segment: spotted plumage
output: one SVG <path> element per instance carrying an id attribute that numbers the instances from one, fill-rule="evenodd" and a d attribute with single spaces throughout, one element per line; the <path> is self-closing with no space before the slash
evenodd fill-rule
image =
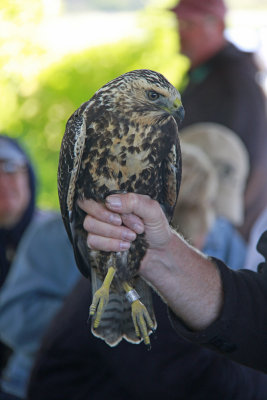
<path id="1" fill-rule="evenodd" d="M 179 189 L 181 173 L 181 159 L 177 125 L 184 115 L 179 93 L 162 74 L 149 70 L 135 70 L 120 76 L 100 88 L 90 100 L 80 106 L 68 120 L 61 147 L 58 174 L 58 188 L 61 211 L 64 223 L 73 247 L 77 264 L 82 274 L 91 280 L 93 297 L 90 313 L 92 317 L 92 333 L 105 340 L 109 345 L 114 346 L 123 338 L 136 344 L 142 340 L 149 345 L 149 334 L 156 326 L 149 286 L 138 276 L 138 269 L 147 247 L 144 235 L 138 235 L 128 251 L 119 253 L 95 251 L 89 249 L 86 243 L 86 233 L 83 228 L 84 212 L 77 206 L 77 199 L 92 199 L 103 202 L 109 193 L 120 192 L 134 192 L 148 195 L 160 202 L 168 219 L 171 220 Z M 126 295 L 134 295 L 133 303 L 128 302 Z"/>

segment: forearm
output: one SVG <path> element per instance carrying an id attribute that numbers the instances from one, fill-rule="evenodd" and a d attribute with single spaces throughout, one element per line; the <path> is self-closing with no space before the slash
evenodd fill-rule
<path id="1" fill-rule="evenodd" d="M 179 316 L 190 329 L 195 330 L 204 329 L 218 317 L 223 301 L 223 295 L 220 275 L 215 264 L 214 264 L 203 255 L 189 245 L 173 231 L 171 239 L 167 245 L 161 249 L 148 249 L 140 269 L 140 273 L 160 294 L 175 314 Z"/>

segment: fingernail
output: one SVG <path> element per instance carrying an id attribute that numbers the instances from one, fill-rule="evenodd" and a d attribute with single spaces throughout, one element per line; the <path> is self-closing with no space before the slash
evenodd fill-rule
<path id="1" fill-rule="evenodd" d="M 120 249 L 123 250 L 128 250 L 130 247 L 131 243 L 129 242 L 120 242 Z"/>
<path id="2" fill-rule="evenodd" d="M 130 231 L 125 231 L 127 232 L 123 232 L 122 235 L 122 239 L 125 240 L 129 240 L 131 241 L 136 239 L 136 234 L 134 232 Z"/>
<path id="3" fill-rule="evenodd" d="M 122 204 L 120 198 L 116 196 L 110 196 L 109 198 L 108 196 L 106 200 L 107 204 L 107 205 L 111 206 L 113 208 L 117 208 L 117 209 L 121 207 Z"/>
<path id="4" fill-rule="evenodd" d="M 121 225 L 121 218 L 120 216 L 116 214 L 113 214 L 109 216 L 109 221 L 113 224 L 117 225 Z"/>
<path id="5" fill-rule="evenodd" d="M 144 228 L 142 224 L 136 224 L 138 223 L 134 224 L 133 229 L 134 229 L 136 233 L 140 234 L 144 232 Z"/>

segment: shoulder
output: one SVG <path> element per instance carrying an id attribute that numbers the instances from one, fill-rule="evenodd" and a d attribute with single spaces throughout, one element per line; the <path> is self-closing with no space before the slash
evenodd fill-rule
<path id="1" fill-rule="evenodd" d="M 227 264 L 230 268 L 235 269 L 243 268 L 245 259 L 246 251 L 246 245 L 243 239 L 239 233 L 231 223 L 226 219 L 222 217 L 218 217 L 215 222 L 211 231 L 208 236 L 203 250 L 205 254 L 220 259 Z"/>
<path id="2" fill-rule="evenodd" d="M 240 84 L 241 80 L 243 85 L 248 86 L 252 84 L 255 88 L 260 86 L 257 83 L 257 73 L 259 72 L 259 68 L 256 62 L 255 55 L 250 52 L 246 52 L 239 49 L 231 43 L 228 43 L 225 48 L 218 53 L 211 61 L 212 69 L 214 74 L 218 74 L 222 77 L 228 82 L 230 82 L 233 87 L 242 89 L 242 86 L 240 88 Z"/>
<path id="3" fill-rule="evenodd" d="M 49 211 L 40 211 L 38 210 L 35 215 L 26 232 L 25 233 L 25 237 L 29 236 L 34 237 L 37 235 L 44 235 L 48 232 L 50 232 L 50 235 L 54 235 L 57 232 L 64 233 L 65 231 L 61 215 L 57 212 Z"/>
<path id="4" fill-rule="evenodd" d="M 226 240 L 230 239 L 233 233 L 233 228 L 231 224 L 228 220 L 223 217 L 218 216 L 220 217 L 216 217 L 216 219 L 208 236 L 207 242 L 210 243 L 225 243 Z"/>
<path id="5" fill-rule="evenodd" d="M 226 64 L 240 64 L 240 66 L 245 67 L 249 65 L 254 67 L 255 68 L 256 66 L 254 54 L 251 52 L 247 52 L 242 50 L 237 47 L 232 43 L 228 42 L 224 48 L 215 56 L 214 60 L 219 62 L 218 63 L 224 62 Z"/>
<path id="6" fill-rule="evenodd" d="M 58 251 L 58 250 L 64 248 L 64 253 L 68 253 L 69 256 L 72 252 L 72 249 L 60 214 L 55 212 L 48 212 L 47 215 L 41 217 L 36 215 L 28 227 L 19 245 L 15 259 L 27 256 L 27 258 L 34 258 L 41 254 L 45 254 L 45 258 L 54 257 L 52 250 L 57 248 L 57 254 L 62 252 Z"/>

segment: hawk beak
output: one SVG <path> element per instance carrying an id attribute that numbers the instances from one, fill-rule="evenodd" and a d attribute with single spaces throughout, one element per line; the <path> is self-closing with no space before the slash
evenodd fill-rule
<path id="1" fill-rule="evenodd" d="M 183 107 L 180 99 L 176 98 L 174 102 L 173 101 L 172 113 L 173 117 L 174 117 L 178 125 L 179 126 L 183 120 L 184 119 L 185 111 Z"/>

